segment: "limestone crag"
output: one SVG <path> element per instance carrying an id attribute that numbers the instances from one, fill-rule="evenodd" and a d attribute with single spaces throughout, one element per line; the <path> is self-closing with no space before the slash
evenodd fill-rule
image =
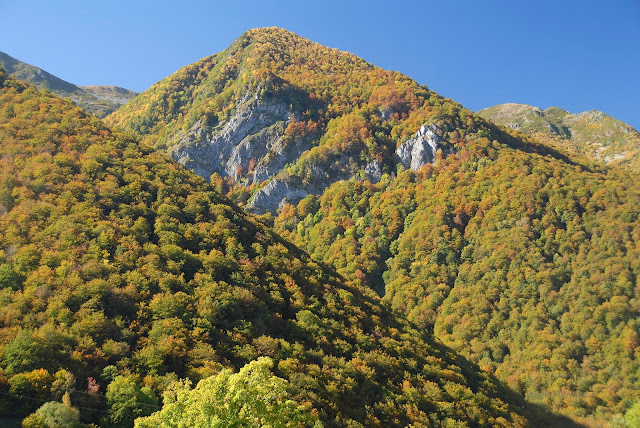
<path id="1" fill-rule="evenodd" d="M 255 213 L 275 212 L 286 202 L 296 204 L 306 196 L 310 194 L 319 195 L 328 187 L 336 182 L 349 179 L 357 175 L 358 171 L 362 169 L 364 165 L 356 165 L 352 156 L 348 153 L 337 154 L 321 163 L 313 162 L 307 163 L 304 181 L 299 175 L 289 175 L 285 170 L 257 192 L 249 202 L 248 209 Z"/>
<path id="2" fill-rule="evenodd" d="M 303 147 L 286 149 L 283 138 L 287 124 L 297 113 L 289 111 L 289 106 L 281 100 L 269 99 L 261 99 L 256 95 L 246 96 L 239 102 L 235 113 L 221 128 L 212 132 L 206 130 L 201 120 L 194 124 L 189 131 L 179 137 L 179 142 L 170 152 L 171 156 L 184 166 L 207 178 L 214 172 L 240 180 L 246 177 L 245 181 L 260 182 L 277 172 L 285 165 L 298 156 Z"/>
<path id="3" fill-rule="evenodd" d="M 380 164 L 377 160 L 373 160 L 365 166 L 364 171 L 368 179 L 373 183 L 379 182 L 382 176 L 382 169 Z"/>
<path id="4" fill-rule="evenodd" d="M 435 163 L 435 159 L 438 146 L 442 143 L 441 130 L 433 124 L 424 124 L 416 134 L 410 139 L 401 144 L 396 151 L 400 163 L 406 168 L 410 168 L 414 171 L 420 169 L 420 167 L 428 163 Z"/>
<path id="5" fill-rule="evenodd" d="M 383 165 L 375 159 L 367 162 L 356 160 L 355 153 L 336 153 L 321 162 L 317 161 L 309 161 L 306 166 L 304 180 L 298 175 L 290 175 L 284 170 L 263 188 L 258 190 L 249 202 L 248 209 L 256 213 L 275 212 L 286 202 L 295 204 L 309 194 L 320 194 L 328 187 L 338 181 L 356 177 L 374 182 L 380 181 L 383 173 Z M 436 153 L 439 148 L 443 148 L 443 128 L 433 123 L 423 125 L 413 137 L 402 144 L 397 150 L 398 161 L 408 168 L 417 170 L 426 163 L 435 163 Z"/>
<path id="6" fill-rule="evenodd" d="M 274 212 L 286 202 L 296 203 L 309 194 L 301 187 L 293 187 L 285 180 L 276 178 L 269 182 L 259 191 L 255 194 L 250 203 L 248 208 L 252 211 L 262 213 L 269 211 Z"/>
<path id="7" fill-rule="evenodd" d="M 249 178 L 252 183 L 260 183 L 279 173 L 288 164 L 298 159 L 302 154 L 313 146 L 313 140 L 310 138 L 301 139 L 294 142 L 286 143 L 284 139 L 278 138 L 269 148 L 269 153 L 259 161 L 253 170 Z"/>

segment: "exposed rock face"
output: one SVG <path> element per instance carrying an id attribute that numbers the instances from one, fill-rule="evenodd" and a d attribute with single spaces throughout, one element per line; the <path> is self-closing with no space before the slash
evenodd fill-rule
<path id="1" fill-rule="evenodd" d="M 283 101 L 270 99 L 262 100 L 256 95 L 248 95 L 238 105 L 235 115 L 220 129 L 208 135 L 201 121 L 197 122 L 180 138 L 179 143 L 170 153 L 173 158 L 186 167 L 207 179 L 214 171 L 225 176 L 231 176 L 238 180 L 246 176 L 249 181 L 260 182 L 275 174 L 285 165 L 297 157 L 308 148 L 308 144 L 285 144 L 283 138 L 286 126 L 291 118 L 296 116 Z"/>
<path id="2" fill-rule="evenodd" d="M 312 139 L 305 139 L 286 144 L 282 138 L 278 138 L 269 148 L 269 154 L 260 160 L 250 176 L 251 182 L 256 183 L 260 183 L 275 175 L 284 168 L 287 164 L 296 160 L 306 151 L 312 147 Z"/>
<path id="3" fill-rule="evenodd" d="M 384 121 L 388 120 L 391 116 L 391 115 L 395 113 L 395 111 L 390 107 L 379 108 L 379 117 Z"/>
<path id="4" fill-rule="evenodd" d="M 415 171 L 427 163 L 434 163 L 437 149 L 439 145 L 442 141 L 441 132 L 439 128 L 432 124 L 424 124 L 414 136 L 414 137 L 406 141 L 399 146 L 396 152 L 400 162 L 405 168 L 410 168 Z"/>
<path id="5" fill-rule="evenodd" d="M 373 182 L 379 182 L 382 176 L 382 165 L 376 160 L 371 160 L 367 163 L 354 161 L 354 153 L 335 153 L 330 159 L 326 159 L 319 164 L 312 162 L 306 165 L 305 180 L 297 176 L 278 175 L 262 189 L 258 190 L 254 196 L 249 202 L 248 209 L 254 212 L 261 213 L 269 211 L 274 212 L 286 202 L 295 204 L 310 194 L 320 194 L 333 183 L 359 176 L 363 176 Z M 417 170 L 426 163 L 434 163 L 436 152 L 443 142 L 442 129 L 432 123 L 423 125 L 419 131 L 410 139 L 403 143 L 396 151 L 399 161 L 407 168 Z"/>
<path id="6" fill-rule="evenodd" d="M 277 176 L 263 188 L 257 191 L 249 202 L 248 210 L 258 213 L 263 213 L 268 211 L 275 212 L 287 202 L 295 204 L 310 194 L 320 194 L 328 187 L 335 182 L 352 178 L 363 165 L 355 166 L 352 156 L 348 153 L 339 153 L 321 163 L 311 162 L 305 166 L 305 181 L 294 175 L 290 176 L 284 173 Z"/>
<path id="7" fill-rule="evenodd" d="M 249 208 L 253 211 L 262 213 L 269 211 L 274 212 L 286 202 L 296 203 L 301 200 L 309 194 L 303 188 L 290 186 L 289 183 L 281 179 L 275 178 L 262 189 L 256 193 L 250 203 Z"/>
<path id="8" fill-rule="evenodd" d="M 382 171 L 380 163 L 376 160 L 373 160 L 365 166 L 364 171 L 366 175 L 373 184 L 379 182 L 382 176 Z"/>

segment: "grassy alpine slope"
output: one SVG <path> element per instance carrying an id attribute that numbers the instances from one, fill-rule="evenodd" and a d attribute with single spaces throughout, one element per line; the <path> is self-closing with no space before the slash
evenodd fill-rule
<path id="1" fill-rule="evenodd" d="M 575 114 L 571 114 L 557 107 L 551 107 L 543 111 L 536 107 L 512 103 L 499 105 L 478 111 L 479 115 L 496 123 L 534 136 L 541 141 L 590 158 L 597 161 L 612 165 L 621 165 L 635 172 L 640 172 L 640 134 L 630 126 L 610 116 L 595 110 Z"/>
<path id="2" fill-rule="evenodd" d="M 91 86 L 81 87 L 65 81 L 37 67 L 18 60 L 0 51 L 0 66 L 10 75 L 16 79 L 21 80 L 33 85 L 38 89 L 49 90 L 63 98 L 69 98 L 81 108 L 99 117 L 103 117 L 111 113 L 134 97 L 137 93 L 127 89 L 111 86 Z"/>

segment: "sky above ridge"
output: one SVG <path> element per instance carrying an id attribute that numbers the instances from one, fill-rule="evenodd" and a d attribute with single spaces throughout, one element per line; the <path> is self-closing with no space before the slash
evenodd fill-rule
<path id="1" fill-rule="evenodd" d="M 75 1 L 0 0 L 0 50 L 20 60 L 39 67 L 65 80 L 80 85 L 99 84 L 120 86 L 141 91 L 185 65 L 224 49 L 245 31 L 257 27 L 276 26 L 285 28 L 320 44 L 351 52 L 380 67 L 399 71 L 473 110 L 508 102 L 524 103 L 541 107 L 557 106 L 574 113 L 592 109 L 601 110 L 640 129 L 640 0 L 583 1 L 565 0 L 510 1 L 496 0 L 409 1 L 395 2 L 370 0 L 280 1 L 206 1 L 184 0 L 180 2 L 137 0 Z"/>

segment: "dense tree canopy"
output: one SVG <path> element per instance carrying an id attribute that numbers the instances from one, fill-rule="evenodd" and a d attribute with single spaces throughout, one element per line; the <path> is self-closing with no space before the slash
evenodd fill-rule
<path id="1" fill-rule="evenodd" d="M 582 160 L 580 165 L 559 154 L 541 156 L 536 142 L 523 140 L 520 148 L 481 138 L 460 145 L 458 152 L 435 167 L 428 165 L 418 172 L 404 171 L 394 180 L 387 178 L 376 184 L 353 180 L 336 183 L 320 197 L 308 197 L 295 207 L 287 205 L 276 219 L 276 228 L 289 239 L 307 249 L 314 258 L 333 264 L 340 274 L 385 293 L 385 300 L 411 320 L 499 377 L 532 400 L 586 420 L 608 420 L 614 414 L 620 414 L 639 397 L 640 385 L 638 377 L 640 344 L 638 285 L 640 270 L 640 195 L 637 176 L 620 170 L 606 170 Z"/>
<path id="2" fill-rule="evenodd" d="M 192 424 L 248 425 L 287 422 L 331 426 L 509 426 L 571 424 L 523 402 L 521 397 L 590 425 L 637 423 L 640 394 L 640 178 L 634 173 L 598 163 L 598 141 L 589 161 L 580 143 L 567 152 L 567 141 L 530 137 L 495 126 L 401 74 L 379 69 L 348 53 L 322 47 L 281 29 L 250 30 L 225 51 L 179 70 L 107 119 L 144 139 L 114 130 L 68 103 L 0 75 L 0 393 L 0 410 L 6 414 L 28 415 L 33 424 L 64 418 L 79 424 L 93 422 L 108 426 L 137 426 Z M 276 217 L 251 217 L 219 192 L 244 202 L 266 181 L 246 188 L 239 186 L 260 161 L 255 159 L 226 179 L 215 173 L 208 184 L 154 149 L 176 147 L 193 128 L 205 138 L 231 120 L 246 95 L 287 104 L 290 118 L 282 127 L 285 146 L 310 142 L 309 148 L 277 173 L 318 191 L 295 204 L 285 204 Z M 441 140 L 435 162 L 416 171 L 406 170 L 396 159 L 396 149 L 426 123 L 438 125 Z M 591 145 L 593 135 L 612 134 L 587 120 L 573 123 Z M 606 140 L 614 154 L 630 148 L 635 140 Z M 365 168 L 373 162 L 381 169 L 373 184 Z M 85 409 L 80 422 L 68 400 Z"/>
<path id="3" fill-rule="evenodd" d="M 99 120 L 48 93 L 42 93 L 0 74 L 0 263 L 3 282 L 0 286 L 0 408 L 4 414 L 26 415 L 47 401 L 59 401 L 66 391 L 75 407 L 82 408 L 81 421 L 113 426 L 131 424 L 131 417 L 158 411 L 155 400 L 176 380 L 188 378 L 195 382 L 216 375 L 225 376 L 263 355 L 273 359 L 273 375 L 288 381 L 287 398 L 301 404 L 327 426 L 483 425 L 512 426 L 563 424 L 567 422 L 532 407 L 474 365 L 391 313 L 368 288 L 347 283 L 330 268 L 312 261 L 308 255 L 275 234 L 261 222 L 229 202 L 202 179 L 129 136 L 109 129 Z"/>

